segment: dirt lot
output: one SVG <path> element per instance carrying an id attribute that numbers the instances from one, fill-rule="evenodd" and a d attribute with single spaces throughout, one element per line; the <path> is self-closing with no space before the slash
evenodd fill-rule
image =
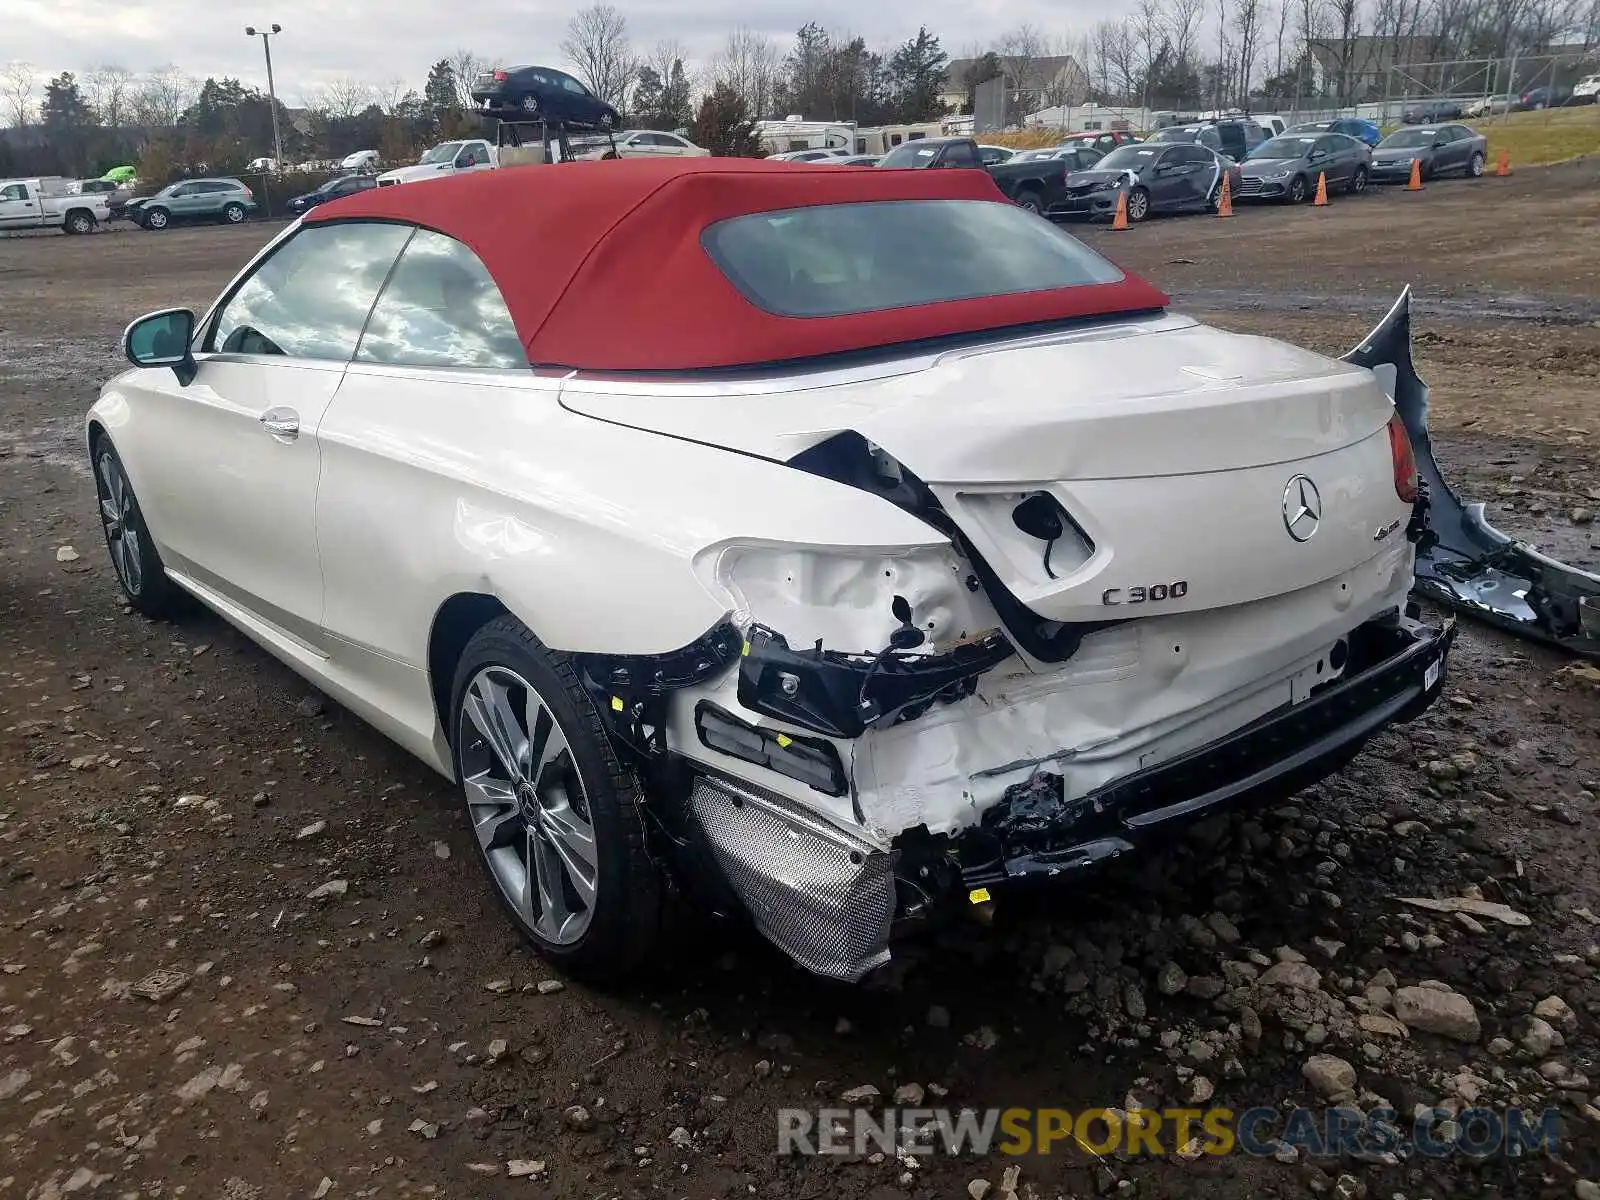
<path id="1" fill-rule="evenodd" d="M 1600 948 L 1600 691 L 1560 657 L 1469 627 L 1440 705 L 1415 725 L 1384 735 L 1343 774 L 1275 809 L 1203 826 L 1164 853 L 1094 884 L 1000 909 L 991 928 L 961 928 L 906 947 L 896 975 L 875 991 L 839 989 L 802 976 L 745 933 L 687 921 L 657 977 L 614 995 L 559 981 L 515 941 L 490 900 L 449 788 L 212 618 L 154 626 L 125 611 L 106 564 L 77 430 L 95 387 L 118 367 L 117 334 L 132 314 L 173 304 L 202 306 L 266 235 L 263 229 L 0 240 L 0 1130 L 0 1196 L 264 1198 L 281 1196 L 926 1197 L 1004 1196 L 1247 1197 L 1599 1196 Z M 1506 528 L 1594 565 L 1600 539 L 1584 514 L 1600 506 L 1600 167 L 1578 165 L 1302 208 L 1166 221 L 1087 237 L 1218 324 L 1343 351 L 1377 320 L 1401 284 L 1418 287 L 1418 350 L 1446 470 Z M 945 1106 L 1314 1106 L 1325 1102 L 1302 1068 L 1317 1053 L 1347 1061 L 1330 1076 L 1355 1104 L 1561 1107 L 1561 1158 L 1318 1157 L 1284 1145 L 1273 1158 L 1096 1157 L 1077 1148 L 1015 1158 L 776 1158 L 776 1110 L 830 1105 L 859 1084 Z M 1504 904 L 1527 923 L 1428 912 L 1396 898 L 1467 896 Z M 1456 991 L 1433 1022 L 1407 1008 L 1438 997 Z M 170 988 L 134 986 L 167 968 Z"/>

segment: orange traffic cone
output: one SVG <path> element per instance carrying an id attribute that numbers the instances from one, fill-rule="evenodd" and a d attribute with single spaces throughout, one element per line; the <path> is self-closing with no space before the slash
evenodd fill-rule
<path id="1" fill-rule="evenodd" d="M 1312 205 L 1318 207 L 1327 206 L 1329 202 L 1327 192 L 1325 172 L 1319 172 L 1319 177 L 1314 200 Z"/>
<path id="2" fill-rule="evenodd" d="M 1222 177 L 1221 190 L 1216 213 L 1216 217 L 1230 217 L 1234 216 L 1231 195 L 1230 176 L 1225 172 Z"/>
<path id="3" fill-rule="evenodd" d="M 1510 165 L 1509 150 L 1502 148 L 1500 152 L 1496 172 L 1497 177 L 1507 177 L 1512 173 Z"/>
<path id="4" fill-rule="evenodd" d="M 1127 211 L 1127 194 L 1124 190 L 1119 195 L 1111 229 L 1115 231 L 1127 230 L 1129 226 Z"/>
<path id="5" fill-rule="evenodd" d="M 1423 185 L 1421 179 L 1421 175 L 1420 160 L 1413 158 L 1410 177 L 1405 190 L 1410 191 L 1418 191 L 1423 190 Z"/>

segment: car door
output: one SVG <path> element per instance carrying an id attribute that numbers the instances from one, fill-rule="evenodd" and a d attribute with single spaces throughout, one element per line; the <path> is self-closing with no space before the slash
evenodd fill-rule
<path id="1" fill-rule="evenodd" d="M 601 113 L 601 104 L 579 81 L 570 75 L 562 74 L 559 78 L 565 110 L 571 120 L 587 123 L 598 123 Z"/>
<path id="2" fill-rule="evenodd" d="M 432 731 L 433 715 L 426 674 L 428 634 L 440 599 L 472 583 L 439 578 L 440 557 L 418 552 L 434 537 L 465 546 L 488 561 L 537 533 L 518 520 L 517 508 L 479 481 L 496 473 L 481 451 L 485 444 L 505 447 L 501 457 L 529 479 L 528 464 L 539 456 L 539 428 L 555 413 L 559 379 L 537 380 L 505 303 L 488 270 L 468 247 L 438 232 L 418 229 L 382 289 L 342 384 L 321 425 L 322 472 L 317 499 L 317 531 L 325 584 L 324 631 L 334 664 L 359 692 L 380 693 L 394 702 L 382 716 L 423 737 Z"/>
<path id="3" fill-rule="evenodd" d="M 1144 174 L 1144 183 L 1151 196 L 1152 206 L 1156 211 L 1169 211 L 1184 204 L 1190 186 L 1188 176 L 1192 175 L 1195 166 L 1183 160 L 1187 147 L 1176 145 L 1165 150 Z"/>
<path id="4" fill-rule="evenodd" d="M 0 189 L 0 228 L 18 228 L 35 225 L 39 222 L 41 211 L 39 201 L 32 196 L 26 183 L 14 182 Z"/>
<path id="5" fill-rule="evenodd" d="M 411 230 L 388 223 L 306 225 L 270 247 L 219 301 L 197 335 L 196 373 L 185 387 L 170 370 L 142 370 L 129 379 L 129 419 L 113 433 L 168 567 L 222 601 L 301 645 L 315 647 L 322 606 L 322 586 L 315 534 L 315 507 L 320 463 L 318 427 L 338 387 L 374 298 Z"/>

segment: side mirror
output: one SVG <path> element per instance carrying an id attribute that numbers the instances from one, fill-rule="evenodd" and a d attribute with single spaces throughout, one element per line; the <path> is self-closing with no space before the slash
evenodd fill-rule
<path id="1" fill-rule="evenodd" d="M 129 361 L 141 368 L 171 367 L 183 387 L 193 380 L 197 371 L 191 348 L 195 321 L 194 313 L 187 309 L 162 310 L 142 317 L 127 326 L 123 338 L 124 352 Z"/>

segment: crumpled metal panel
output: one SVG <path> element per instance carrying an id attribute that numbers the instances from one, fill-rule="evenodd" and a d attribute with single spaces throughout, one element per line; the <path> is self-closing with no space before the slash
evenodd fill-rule
<path id="1" fill-rule="evenodd" d="M 799 964 L 820 975 L 853 982 L 889 960 L 888 940 L 895 896 L 890 854 L 772 796 L 747 787 L 701 776 L 694 785 L 690 804 L 724 873 L 762 933 Z"/>
<path id="2" fill-rule="evenodd" d="M 1492 527 L 1486 520 L 1484 503 L 1464 503 L 1445 482 L 1434 455 L 1427 425 L 1429 389 L 1416 373 L 1411 354 L 1410 290 L 1407 286 L 1382 322 L 1344 360 L 1373 370 L 1389 392 L 1410 437 L 1418 471 L 1430 497 L 1429 528 L 1418 545 L 1415 591 L 1420 595 L 1524 637 L 1549 643 L 1584 657 L 1600 658 L 1600 576 L 1558 561 Z"/>

